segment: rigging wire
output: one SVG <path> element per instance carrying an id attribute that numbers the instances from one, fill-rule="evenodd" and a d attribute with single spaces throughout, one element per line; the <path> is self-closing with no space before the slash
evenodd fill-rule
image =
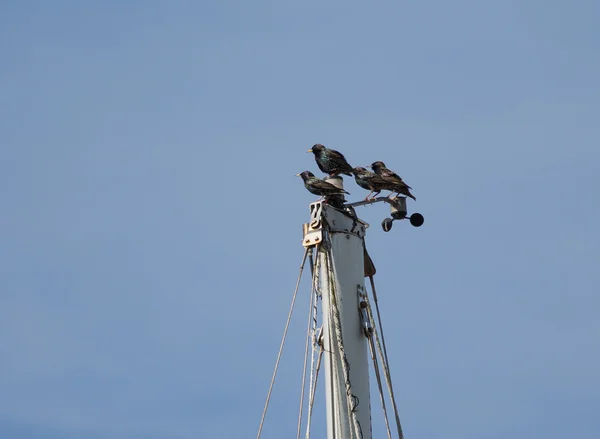
<path id="1" fill-rule="evenodd" d="M 383 389 L 382 384 L 379 367 L 377 359 L 377 356 L 374 345 L 372 335 L 371 335 L 368 340 L 369 349 L 370 351 L 378 386 L 379 394 L 383 412 L 386 428 L 388 439 L 392 439 L 391 430 L 389 424 L 387 411 Z"/>
<path id="2" fill-rule="evenodd" d="M 306 338 L 303 370 L 302 379 L 302 384 L 300 398 L 300 403 L 298 420 L 297 431 L 297 439 L 300 439 L 302 423 L 304 400 L 304 396 L 306 384 L 306 373 L 308 361 L 308 355 L 311 326 L 313 306 L 313 300 L 315 299 L 314 288 L 314 269 L 312 247 L 309 255 L 309 259 L 313 282 L 313 287 L 311 287 L 311 293 L 308 317 Z M 311 374 L 312 376 L 312 369 Z"/>
<path id="3" fill-rule="evenodd" d="M 313 248 L 306 248 L 302 260 L 298 277 L 275 365 L 263 411 L 256 439 L 260 439 L 273 388 L 292 316 L 306 260 L 309 259 L 312 278 L 312 282 L 304 360 L 297 432 L 297 439 L 300 439 L 301 433 L 308 361 L 309 340 L 312 340 L 312 348 L 310 370 L 309 395 L 306 431 L 306 439 L 310 439 L 310 432 L 313 408 L 321 363 L 325 350 L 323 345 L 317 339 L 317 313 L 320 284 L 319 274 L 321 267 L 321 258 L 317 256 L 316 263 L 313 259 Z M 326 277 L 325 282 L 329 283 L 330 299 L 330 312 L 328 318 L 328 322 L 331 351 L 328 355 L 333 355 L 333 345 L 339 352 L 344 379 L 345 377 L 347 409 L 353 427 L 350 431 L 351 437 L 362 438 L 362 429 L 355 412 L 358 402 L 352 393 L 352 388 L 349 379 L 349 366 L 344 349 L 342 331 L 339 310 L 337 304 L 338 299 L 333 272 L 332 256 L 329 249 L 323 255 Z M 368 317 L 374 330 L 372 335 L 368 339 L 369 348 L 377 381 L 387 431 L 388 439 L 392 439 L 384 395 L 378 358 L 380 359 L 393 408 L 398 432 L 399 439 L 404 439 L 393 388 L 389 366 L 389 362 L 376 290 L 373 275 L 369 276 L 377 317 L 378 326 L 375 322 L 373 310 L 370 305 L 367 307 Z M 332 358 L 330 372 L 336 374 L 337 364 Z M 318 358 L 316 367 L 314 363 L 318 345 Z M 339 412 L 336 417 L 339 423 L 341 419 Z M 319 245 L 315 251 L 318 256 Z"/>
<path id="4" fill-rule="evenodd" d="M 317 246 L 315 252 L 317 255 L 317 261 L 313 268 L 313 275 L 311 293 L 313 299 L 312 310 L 312 326 L 309 321 L 309 327 L 311 331 L 311 360 L 309 386 L 309 399 L 306 430 L 306 439 L 310 439 L 310 432 L 313 408 L 316 389 L 316 381 L 318 377 L 318 373 L 322 356 L 322 350 L 319 344 L 317 329 L 318 299 L 320 294 L 319 281 L 320 260 L 318 256 L 319 246 Z M 315 354 L 316 346 L 319 346 L 319 356 L 317 365 L 315 371 Z M 312 253 L 311 255 L 311 263 L 312 261 Z"/>
<path id="5" fill-rule="evenodd" d="M 386 346 L 385 340 L 383 332 L 383 328 L 381 319 L 381 315 L 378 304 L 378 300 L 374 280 L 374 276 L 370 275 L 369 277 L 371 289 L 376 307 L 378 322 L 380 328 L 380 332 L 383 346 L 383 350 L 385 359 L 385 361 L 389 366 L 389 363 Z"/>
<path id="6" fill-rule="evenodd" d="M 369 276 L 370 278 L 373 295 L 375 301 L 380 331 L 375 330 L 374 333 L 379 355 L 381 359 L 384 370 L 384 373 L 390 397 L 394 411 L 397 428 L 399 439 L 403 439 L 404 438 L 402 430 L 393 388 L 389 366 L 389 362 L 387 356 L 387 352 L 383 335 L 383 328 L 377 300 L 377 298 L 373 276 Z M 373 326 L 375 326 L 375 323 L 371 306 L 368 306 L 368 314 Z M 379 337 L 379 331 L 381 334 L 381 343 Z"/>
<path id="7" fill-rule="evenodd" d="M 309 405 L 307 417 L 306 439 L 310 439 L 310 430 L 311 426 L 312 412 L 314 404 L 317 381 L 323 356 L 323 350 L 320 346 L 319 354 L 315 371 L 314 381 L 311 384 L 311 393 L 309 397 Z"/>
<path id="8" fill-rule="evenodd" d="M 302 260 L 298 277 L 290 308 L 280 346 L 268 392 L 263 411 L 256 439 L 260 439 L 261 434 L 269 403 L 274 383 L 278 369 L 285 342 L 295 303 L 304 267 L 309 252 L 309 248 L 305 248 L 304 254 Z"/>

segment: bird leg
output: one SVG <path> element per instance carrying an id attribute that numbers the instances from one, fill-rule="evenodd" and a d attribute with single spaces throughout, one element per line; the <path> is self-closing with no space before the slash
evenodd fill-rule
<path id="1" fill-rule="evenodd" d="M 371 198 L 371 200 L 374 200 L 377 196 L 378 195 L 379 195 L 381 191 L 379 191 L 375 193 Z"/>
<path id="2" fill-rule="evenodd" d="M 365 201 L 368 201 L 369 200 L 369 196 L 374 192 L 372 190 L 367 196 L 365 199 Z"/>

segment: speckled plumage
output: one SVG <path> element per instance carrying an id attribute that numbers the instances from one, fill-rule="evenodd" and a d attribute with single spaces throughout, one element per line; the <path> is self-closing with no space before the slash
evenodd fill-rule
<path id="1" fill-rule="evenodd" d="M 411 198 L 416 201 L 416 198 L 412 195 L 410 191 L 411 187 L 404 182 L 401 177 L 391 170 L 387 168 L 385 164 L 380 161 L 375 161 L 371 166 L 374 172 L 379 176 L 390 183 L 389 187 L 386 188 L 398 194 L 404 195 Z"/>
<path id="2" fill-rule="evenodd" d="M 383 190 L 390 188 L 390 183 L 380 176 L 362 167 L 355 167 L 353 171 L 355 178 L 355 182 L 361 187 L 370 191 L 371 191 L 364 200 L 368 200 L 370 195 L 375 191 L 374 197 L 379 194 Z"/>
<path id="3" fill-rule="evenodd" d="M 316 177 L 309 171 L 305 171 L 296 175 L 299 176 L 303 179 L 306 189 L 313 194 L 321 196 L 326 197 L 334 195 L 349 194 L 347 191 L 343 190 L 328 182 L 323 180 Z"/>
<path id="4" fill-rule="evenodd" d="M 334 176 L 340 174 L 344 174 L 350 176 L 352 175 L 352 166 L 347 161 L 343 154 L 335 150 L 327 148 L 321 144 L 316 144 L 307 152 L 312 152 L 315 156 L 316 162 L 320 170 L 330 176 Z"/>

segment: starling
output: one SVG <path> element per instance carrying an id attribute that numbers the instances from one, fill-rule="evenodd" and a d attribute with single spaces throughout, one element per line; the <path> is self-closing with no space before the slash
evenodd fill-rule
<path id="1" fill-rule="evenodd" d="M 376 192 L 373 198 L 375 198 L 382 190 L 387 189 L 391 190 L 391 184 L 382 177 L 362 167 L 355 167 L 353 171 L 355 178 L 356 183 L 363 188 L 371 191 L 364 200 L 368 200 L 370 195 L 374 192 Z"/>
<path id="2" fill-rule="evenodd" d="M 296 176 L 302 177 L 305 186 L 307 190 L 313 194 L 321 196 L 326 197 L 334 195 L 350 194 L 344 190 L 339 188 L 328 182 L 323 180 L 316 177 L 309 171 L 305 171 L 300 174 L 296 174 Z"/>
<path id="3" fill-rule="evenodd" d="M 384 163 L 380 161 L 376 161 L 370 166 L 376 174 L 380 176 L 391 184 L 386 188 L 398 194 L 401 194 L 409 197 L 416 201 L 416 199 L 410 192 L 411 187 L 404 182 L 401 177 L 394 172 L 387 168 Z"/>
<path id="4" fill-rule="evenodd" d="M 334 176 L 340 174 L 344 174 L 350 176 L 352 175 L 352 166 L 348 163 L 343 154 L 335 150 L 327 148 L 321 144 L 316 144 L 307 152 L 311 152 L 315 155 L 315 159 L 320 170 L 330 176 Z"/>

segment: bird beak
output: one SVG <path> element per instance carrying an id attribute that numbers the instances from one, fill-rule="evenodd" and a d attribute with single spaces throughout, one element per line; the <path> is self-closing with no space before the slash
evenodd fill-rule
<path id="1" fill-rule="evenodd" d="M 310 149 L 306 152 L 308 153 L 312 153 L 313 151 L 314 150 Z"/>
<path id="2" fill-rule="evenodd" d="M 295 176 L 299 177 L 302 175 L 298 174 L 295 174 Z"/>

